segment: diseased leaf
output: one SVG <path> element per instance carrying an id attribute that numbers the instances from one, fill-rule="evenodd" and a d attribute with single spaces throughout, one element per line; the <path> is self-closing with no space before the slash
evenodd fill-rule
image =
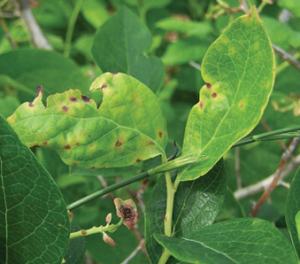
<path id="1" fill-rule="evenodd" d="M 158 234 L 154 235 L 158 242 L 162 245 L 178 260 L 190 263 L 198 263 L 213 264 L 217 263 L 228 264 L 234 264 L 239 263 L 243 264 L 256 263 L 284 264 L 288 263 L 293 264 L 297 264 L 297 258 L 290 243 L 272 223 L 264 220 L 249 218 L 236 219 L 223 222 L 206 227 L 201 228 L 188 236 L 181 238 L 177 238 L 169 237 Z"/>
<path id="2" fill-rule="evenodd" d="M 158 58 L 145 56 L 145 52 L 150 48 L 152 40 L 150 32 L 144 24 L 130 11 L 124 6 L 103 25 L 99 29 L 95 36 L 92 48 L 92 53 L 96 62 L 103 72 L 121 72 L 129 74 L 138 79 L 155 92 L 162 84 L 164 76 L 164 65 Z"/>
<path id="3" fill-rule="evenodd" d="M 182 181 L 191 180 L 195 179 L 205 174 L 224 154 L 234 143 L 246 135 L 256 126 L 260 119 L 268 101 L 274 82 L 274 57 L 273 50 L 267 35 L 260 21 L 257 12 L 253 6 L 249 14 L 241 16 L 232 22 L 227 29 L 209 48 L 202 62 L 202 76 L 206 84 L 201 88 L 199 102 L 191 110 L 186 127 L 183 148 L 183 155 L 195 152 L 201 155 L 206 155 L 210 157 L 204 164 L 188 166 L 179 172 L 179 176 Z"/>
<path id="4" fill-rule="evenodd" d="M 134 78 L 121 73 L 117 74 L 106 73 L 97 78 L 91 86 L 89 91 L 103 92 L 103 101 L 98 109 L 94 100 L 82 95 L 79 90 L 69 90 L 61 94 L 56 94 L 48 97 L 46 109 L 42 101 L 42 92 L 40 91 L 33 102 L 22 104 L 8 120 L 24 144 L 30 147 L 40 146 L 54 149 L 59 153 L 63 161 L 67 164 L 84 168 L 119 167 L 131 165 L 138 161 L 145 160 L 163 153 L 167 142 L 166 124 L 157 98 L 147 87 Z"/>
<path id="5" fill-rule="evenodd" d="M 299 221 L 299 216 L 298 212 L 300 211 L 300 202 L 299 198 L 300 188 L 300 170 L 298 169 L 295 174 L 288 193 L 286 201 L 286 221 L 291 238 L 295 249 L 298 255 L 298 259 L 300 260 L 300 241 L 299 236 L 300 238 Z M 297 215 L 297 220 L 296 218 Z"/>
<path id="6" fill-rule="evenodd" d="M 175 236 L 178 237 L 185 236 L 197 230 L 201 227 L 211 225 L 218 213 L 222 205 L 226 189 L 226 181 L 223 160 L 216 164 L 212 170 L 205 176 L 193 181 L 185 182 L 180 183 L 175 196 L 173 218 L 173 228 Z M 154 188 L 151 199 L 149 201 L 146 208 L 145 233 L 146 247 L 152 263 L 157 263 L 162 253 L 162 248 L 153 237 L 154 233 L 164 234 L 164 216 L 166 209 L 166 187 L 165 179 L 162 175 Z"/>
<path id="7" fill-rule="evenodd" d="M 56 184 L 50 175 L 37 160 L 31 151 L 25 146 L 21 142 L 15 133 L 3 117 L 0 116 L 0 198 L 0 263 L 61 263 L 65 252 L 68 246 L 70 229 L 69 218 L 63 198 Z"/>

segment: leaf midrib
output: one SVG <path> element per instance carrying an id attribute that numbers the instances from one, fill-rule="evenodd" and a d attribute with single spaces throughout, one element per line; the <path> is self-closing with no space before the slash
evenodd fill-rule
<path id="1" fill-rule="evenodd" d="M 155 143 L 156 147 L 157 145 L 162 154 L 164 153 L 164 151 L 162 147 L 156 140 L 145 134 L 135 128 L 128 127 L 120 125 L 116 122 L 112 120 L 105 117 L 99 115 L 99 117 L 93 117 L 89 118 L 89 117 L 82 118 L 78 118 L 73 116 L 62 115 L 48 114 L 44 114 L 46 115 L 32 116 L 28 116 L 20 120 L 15 122 L 13 126 L 14 128 L 20 122 L 26 122 L 26 119 L 34 118 L 38 118 L 42 116 L 61 117 L 68 118 L 72 118 L 77 120 L 92 119 L 102 119 L 112 123 L 116 125 L 117 127 L 122 128 L 129 130 L 134 131 L 144 136 Z"/>

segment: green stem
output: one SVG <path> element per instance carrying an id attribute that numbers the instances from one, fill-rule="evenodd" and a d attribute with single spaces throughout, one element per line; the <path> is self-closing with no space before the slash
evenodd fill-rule
<path id="1" fill-rule="evenodd" d="M 79 237 L 84 237 L 89 235 L 98 234 L 96 233 L 110 232 L 110 231 L 114 232 L 122 225 L 123 221 L 121 218 L 120 221 L 115 225 L 111 225 L 95 227 L 95 226 L 89 229 L 85 230 L 81 230 L 76 232 L 70 233 L 70 239 L 73 239 Z"/>
<path id="2" fill-rule="evenodd" d="M 168 260 L 171 255 L 164 247 L 164 250 L 159 260 L 158 264 L 165 264 Z"/>
<path id="3" fill-rule="evenodd" d="M 113 191 L 130 184 L 137 181 L 144 179 L 152 175 L 147 171 L 140 174 L 129 179 L 127 179 L 121 182 L 114 184 L 103 189 L 80 199 L 73 203 L 67 206 L 68 211 L 69 210 L 72 210 L 86 203 L 102 196 Z"/>
<path id="4" fill-rule="evenodd" d="M 261 4 L 259 6 L 257 10 L 258 10 L 258 13 L 261 13 L 263 9 L 265 6 L 265 5 L 269 4 L 268 0 L 263 0 Z"/>
<path id="5" fill-rule="evenodd" d="M 84 0 L 77 0 L 77 1 L 74 8 L 70 18 L 67 30 L 66 37 L 64 55 L 65 57 L 69 57 L 71 48 L 71 43 L 74 30 L 75 24 L 81 8 L 83 1 Z"/>
<path id="6" fill-rule="evenodd" d="M 169 237 L 172 236 L 172 221 L 173 213 L 174 199 L 176 191 L 176 187 L 175 189 L 173 182 L 172 184 L 171 174 L 168 170 L 165 174 L 166 186 L 167 194 L 166 213 L 164 217 L 164 234 Z M 165 249 L 164 248 L 163 254 L 162 254 L 158 263 L 162 264 L 166 263 L 169 257 L 171 256 L 169 252 Z M 167 159 L 165 155 L 163 155 L 162 158 L 162 163 L 166 163 Z"/>
<path id="7" fill-rule="evenodd" d="M 282 134 L 281 135 L 281 139 L 294 137 L 300 134 L 289 134 L 289 132 L 300 130 L 300 126 L 294 126 L 292 127 L 275 130 L 257 135 L 252 136 L 242 139 L 233 145 L 232 147 L 235 147 L 243 145 L 260 141 L 275 140 L 279 138 L 278 135 Z"/>
<path id="8" fill-rule="evenodd" d="M 152 175 L 161 172 L 159 171 L 156 172 L 152 170 L 149 170 L 131 178 L 115 184 L 82 198 L 67 206 L 67 210 L 72 210 L 86 203 L 102 196 L 108 193 L 135 182 L 146 178 Z M 286 134 L 294 131 L 300 130 L 300 126 L 296 126 L 292 127 L 286 128 L 272 131 L 249 137 L 242 139 L 232 146 L 231 148 L 244 145 L 252 143 L 259 141 L 273 140 L 278 139 L 278 135 L 281 135 L 281 139 L 293 137 L 297 137 L 297 134 Z M 168 184 L 167 182 L 167 186 L 173 186 L 172 188 L 169 187 L 169 194 L 175 193 L 180 182 L 178 179 L 176 179 L 174 185 Z M 168 181 L 169 182 L 170 177 L 168 177 Z"/>
<path id="9" fill-rule="evenodd" d="M 171 175 L 169 171 L 166 171 L 165 174 L 166 185 L 167 195 L 166 214 L 165 214 L 164 232 L 166 236 L 171 236 L 172 232 L 172 220 L 173 210 L 174 198 L 176 191 L 176 189 L 175 189 L 171 179 Z M 166 164 L 167 160 L 166 156 L 162 156 L 162 162 Z"/>

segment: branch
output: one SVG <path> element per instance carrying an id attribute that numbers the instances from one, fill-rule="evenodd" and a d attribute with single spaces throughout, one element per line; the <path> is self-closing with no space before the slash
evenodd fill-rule
<path id="1" fill-rule="evenodd" d="M 246 2 L 246 0 L 239 0 L 240 5 L 242 9 L 245 13 L 248 13 L 249 12 L 249 8 Z"/>
<path id="2" fill-rule="evenodd" d="M 300 71 L 300 62 L 293 57 L 293 56 L 282 49 L 274 44 L 272 44 L 272 46 L 276 54 L 282 59 L 288 62 L 299 71 Z"/>
<path id="3" fill-rule="evenodd" d="M 45 37 L 39 26 L 36 21 L 31 11 L 28 0 L 18 0 L 20 4 L 21 8 L 21 16 L 27 27 L 30 33 L 33 42 L 36 47 L 48 50 L 52 50 L 53 49 L 51 45 Z"/>
<path id="4" fill-rule="evenodd" d="M 251 185 L 242 189 L 237 190 L 234 194 L 235 198 L 239 200 L 256 194 L 261 192 L 267 189 L 270 185 L 272 182 L 275 175 L 275 173 L 273 174 L 267 178 L 253 185 Z M 294 158 L 292 158 L 290 162 L 286 165 L 281 174 L 281 176 L 280 180 L 282 180 L 285 178 L 300 165 L 300 155 L 299 155 Z"/>
<path id="5" fill-rule="evenodd" d="M 147 171 L 131 178 L 125 180 L 121 182 L 108 186 L 108 187 L 93 193 L 76 201 L 68 206 L 67 205 L 67 210 L 72 210 L 86 203 L 95 199 L 111 192 L 115 190 L 130 184 L 132 183 L 148 177 L 151 175 L 148 171 Z"/>
<path id="6" fill-rule="evenodd" d="M 287 161 L 291 156 L 297 145 L 300 138 L 298 137 L 299 138 L 294 138 L 291 142 L 289 146 L 286 150 L 282 155 L 282 157 L 271 183 L 266 189 L 263 194 L 260 198 L 258 202 L 254 205 L 251 212 L 249 216 L 251 217 L 255 217 L 261 208 L 265 201 L 266 201 L 277 186 L 281 178 L 281 175 L 283 171 L 285 165 Z"/>
<path id="7" fill-rule="evenodd" d="M 237 147 L 235 150 L 235 171 L 237 183 L 238 189 L 241 189 L 242 187 L 242 183 L 240 171 L 240 147 Z"/>

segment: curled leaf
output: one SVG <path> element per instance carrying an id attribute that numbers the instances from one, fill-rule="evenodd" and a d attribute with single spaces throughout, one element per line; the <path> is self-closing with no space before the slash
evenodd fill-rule
<path id="1" fill-rule="evenodd" d="M 94 100 L 85 96 L 78 90 L 70 89 L 63 93 L 53 95 L 48 97 L 46 107 L 43 103 L 41 87 L 34 101 L 22 104 L 7 120 L 19 136 L 23 143 L 30 147 L 39 146 L 56 150 L 66 164 L 81 167 L 88 169 L 129 166 L 139 161 L 148 159 L 163 153 L 167 142 L 166 123 L 159 102 L 151 90 L 134 78 L 120 73 L 116 74 L 106 73 L 97 78 L 91 86 L 90 91 L 103 93 L 103 98 L 99 108 Z"/>
<path id="2" fill-rule="evenodd" d="M 119 198 L 115 198 L 114 201 L 116 209 L 117 216 L 121 218 L 123 220 L 123 224 L 129 229 L 136 223 L 139 221 L 139 217 L 137 209 L 135 204 L 132 199 L 130 199 L 123 201 L 123 200 Z"/>

